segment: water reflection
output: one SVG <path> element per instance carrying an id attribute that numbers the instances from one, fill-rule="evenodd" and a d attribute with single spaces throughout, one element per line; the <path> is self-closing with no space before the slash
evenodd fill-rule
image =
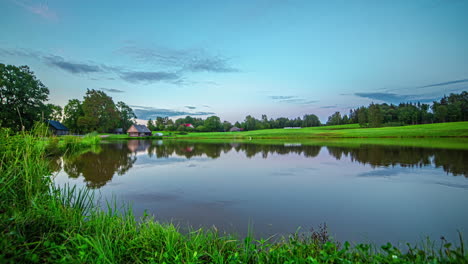
<path id="1" fill-rule="evenodd" d="M 244 154 L 248 159 L 258 155 L 265 159 L 272 155 L 284 155 L 295 154 L 310 158 L 317 157 L 322 149 L 322 146 L 291 144 L 281 144 L 275 145 L 239 143 L 219 143 L 213 144 L 184 142 L 176 141 L 168 142 L 145 140 L 131 140 L 124 142 L 115 142 L 103 144 L 99 153 L 89 152 L 81 155 L 59 159 L 51 160 L 51 167 L 55 172 L 62 168 L 70 178 L 83 177 L 86 184 L 89 188 L 99 188 L 111 181 L 114 175 L 122 175 L 132 168 L 138 157 L 143 155 L 153 160 L 158 159 L 181 157 L 188 159 L 196 157 L 207 157 L 213 159 L 219 158 L 222 154 L 233 151 Z M 444 171 L 453 175 L 462 175 L 468 178 L 468 151 L 462 150 L 418 148 L 412 147 L 365 145 L 358 147 L 352 147 L 330 146 L 324 147 L 332 157 L 338 160 L 348 158 L 353 162 L 370 165 L 374 167 L 422 167 L 432 165 L 443 168 Z"/>

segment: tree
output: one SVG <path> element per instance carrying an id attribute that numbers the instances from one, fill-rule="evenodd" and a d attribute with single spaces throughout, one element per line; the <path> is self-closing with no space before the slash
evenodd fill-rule
<path id="1" fill-rule="evenodd" d="M 53 120 L 57 121 L 62 122 L 63 114 L 63 110 L 61 106 L 52 104 L 47 104 L 44 109 L 43 111 L 44 119 L 47 120 Z"/>
<path id="2" fill-rule="evenodd" d="M 328 118 L 327 125 L 340 125 L 342 121 L 341 115 L 340 112 L 336 112 Z"/>
<path id="3" fill-rule="evenodd" d="M 302 123 L 303 128 L 304 127 L 311 127 L 320 126 L 321 124 L 319 119 L 316 115 L 312 114 L 308 114 L 310 115 L 304 115 Z"/>
<path id="4" fill-rule="evenodd" d="M 365 127 L 367 123 L 367 110 L 364 106 L 359 108 L 354 112 L 357 112 L 357 119 L 360 126 L 361 127 Z"/>
<path id="5" fill-rule="evenodd" d="M 78 119 L 82 116 L 84 115 L 81 102 L 77 99 L 73 99 L 68 101 L 68 104 L 64 107 L 63 118 L 63 122 L 66 127 L 72 131 L 79 132 L 80 134 L 81 130 L 78 125 Z"/>
<path id="6" fill-rule="evenodd" d="M 379 105 L 375 104 L 372 103 L 369 107 L 368 114 L 369 126 L 372 127 L 380 127 L 382 124 L 383 119 L 383 115 L 380 109 Z"/>
<path id="7" fill-rule="evenodd" d="M 232 128 L 232 124 L 230 122 L 226 121 L 224 121 L 223 124 L 223 129 L 225 132 L 230 130 Z"/>
<path id="8" fill-rule="evenodd" d="M 41 121 L 42 112 L 45 108 L 44 102 L 48 100 L 49 91 L 27 66 L 19 66 L 0 64 L 0 127 L 7 127 L 17 131 L 21 130 L 22 126 L 26 129 L 32 128 L 34 121 Z"/>
<path id="9" fill-rule="evenodd" d="M 212 117 L 209 117 L 205 120 L 204 125 L 205 129 L 209 131 L 222 131 L 223 127 L 219 117 L 215 116 L 210 116 Z"/>
<path id="10" fill-rule="evenodd" d="M 83 128 L 85 132 L 95 131 L 102 132 L 108 132 L 113 129 L 118 125 L 120 120 L 120 116 L 118 110 L 115 105 L 111 97 L 107 96 L 103 91 L 95 90 L 94 89 L 90 90 L 88 89 L 84 98 L 82 106 L 83 111 L 84 115 L 78 118 L 78 125 Z"/>
<path id="11" fill-rule="evenodd" d="M 135 119 L 137 118 L 132 108 L 127 105 L 123 102 L 119 101 L 116 106 L 120 117 L 118 126 L 124 130 L 125 131 L 129 129 L 131 125 L 135 123 Z"/>
<path id="12" fill-rule="evenodd" d="M 156 126 L 154 124 L 153 120 L 150 118 L 147 122 L 147 126 L 149 130 L 153 131 L 157 130 Z"/>

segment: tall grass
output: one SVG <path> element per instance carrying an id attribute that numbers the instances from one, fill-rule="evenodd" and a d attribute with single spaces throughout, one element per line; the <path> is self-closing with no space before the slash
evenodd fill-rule
<path id="1" fill-rule="evenodd" d="M 175 225 L 156 222 L 153 217 L 146 215 L 137 222 L 130 208 L 119 208 L 115 203 L 109 202 L 106 210 L 102 210 L 94 204 L 91 192 L 70 186 L 59 188 L 53 187 L 46 159 L 47 149 L 51 150 L 50 144 L 63 144 L 68 152 L 80 149 L 72 145 L 88 140 L 96 143 L 95 139 L 83 139 L 79 140 L 64 138 L 56 143 L 32 134 L 15 136 L 3 131 L 0 135 L 1 154 L 0 159 L 0 263 L 468 263 L 468 258 L 461 242 L 456 247 L 443 240 L 440 248 L 433 243 L 425 248 L 409 246 L 408 252 L 403 252 L 389 244 L 379 248 L 364 244 L 352 246 L 347 242 L 341 246 L 328 237 L 325 228 L 314 232 L 310 235 L 295 234 L 275 239 L 255 239 L 251 233 L 244 240 L 220 232 L 214 228 L 207 230 L 198 229 L 182 234 Z"/>

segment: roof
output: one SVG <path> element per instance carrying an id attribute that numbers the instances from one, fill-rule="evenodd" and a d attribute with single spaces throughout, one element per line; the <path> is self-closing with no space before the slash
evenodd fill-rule
<path id="1" fill-rule="evenodd" d="M 48 120 L 47 123 L 51 126 L 57 130 L 67 130 L 68 132 L 68 128 L 61 123 L 57 121 L 53 120 Z"/>
<path id="2" fill-rule="evenodd" d="M 134 124 L 136 125 L 131 125 L 140 133 L 151 133 L 151 131 L 144 125 L 138 125 Z"/>

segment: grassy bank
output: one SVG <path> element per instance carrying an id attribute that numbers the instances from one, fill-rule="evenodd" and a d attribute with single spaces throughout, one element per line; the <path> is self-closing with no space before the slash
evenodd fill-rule
<path id="1" fill-rule="evenodd" d="M 170 138 L 215 139 L 301 139 L 346 138 L 413 138 L 422 137 L 426 138 L 441 137 L 468 137 L 468 122 L 455 122 L 451 123 L 445 123 L 418 125 L 394 127 L 370 128 L 360 128 L 358 124 L 333 126 L 314 127 L 297 129 L 275 129 L 259 130 L 239 132 L 217 132 L 195 133 L 189 133 L 186 135 L 174 135 Z"/>
<path id="2" fill-rule="evenodd" d="M 156 222 L 153 218 L 147 216 L 137 221 L 129 209 L 116 208 L 111 202 L 105 212 L 94 204 L 92 195 L 86 191 L 67 187 L 60 189 L 53 187 L 47 161 L 44 157 L 55 144 L 33 135 L 13 136 L 0 132 L 1 151 L 0 161 L 0 263 L 468 263 L 468 256 L 461 242 L 454 245 L 444 241 L 436 244 L 428 243 L 419 247 L 410 246 L 403 252 L 391 245 L 376 247 L 365 244 L 352 245 L 348 243 L 340 244 L 330 239 L 324 229 L 309 235 L 294 235 L 272 239 L 254 239 L 251 235 L 244 239 L 238 239 L 227 234 L 222 234 L 215 229 L 205 230 L 195 230 L 183 235 L 175 226 Z M 75 150 L 83 151 L 83 148 L 66 144 L 61 150 L 71 153 Z M 72 143 L 90 146 L 85 139 Z"/>

